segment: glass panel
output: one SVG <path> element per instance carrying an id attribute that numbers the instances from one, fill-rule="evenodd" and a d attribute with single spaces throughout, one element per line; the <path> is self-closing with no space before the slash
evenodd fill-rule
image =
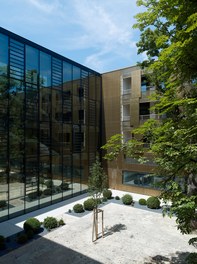
<path id="1" fill-rule="evenodd" d="M 40 53 L 40 85 L 44 87 L 50 87 L 51 85 L 51 56 L 45 53 L 41 52 Z"/>
<path id="2" fill-rule="evenodd" d="M 0 143 L 1 141 L 0 150 L 0 200 L 4 201 L 0 209 L 0 218 L 4 219 L 3 217 L 7 218 L 8 212 L 8 204 L 9 206 L 8 199 L 8 174 L 9 170 L 8 155 L 7 151 L 8 137 L 8 111 L 8 81 L 6 77 L 0 76 Z"/>
<path id="3" fill-rule="evenodd" d="M 38 50 L 32 47 L 28 46 L 26 46 L 26 81 L 30 83 L 37 84 L 38 78 Z"/>
<path id="4" fill-rule="evenodd" d="M 2 34 L 0 34 L 0 75 L 7 75 L 8 61 L 8 37 Z"/>
<path id="5" fill-rule="evenodd" d="M 155 188 L 158 189 L 159 187 L 159 183 L 161 182 L 162 178 L 161 176 L 156 176 L 150 173 L 142 172 L 127 171 L 123 171 L 123 184 L 134 185 L 140 186 L 143 187 Z"/>
<path id="6" fill-rule="evenodd" d="M 10 158 L 9 179 L 9 202 L 10 214 L 18 215 L 23 213 L 24 207 L 24 192 L 25 188 L 24 163 L 24 87 L 22 82 L 11 79 L 10 81 L 11 87 L 10 85 L 9 104 L 9 154 Z"/>

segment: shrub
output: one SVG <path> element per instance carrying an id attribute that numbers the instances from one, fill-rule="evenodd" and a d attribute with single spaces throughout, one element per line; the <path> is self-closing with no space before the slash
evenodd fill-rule
<path id="1" fill-rule="evenodd" d="M 20 234 L 17 238 L 17 243 L 21 244 L 25 244 L 28 240 L 27 234 L 23 233 L 24 234 Z"/>
<path id="2" fill-rule="evenodd" d="M 125 194 L 122 198 L 122 200 L 123 204 L 127 205 L 131 205 L 133 202 L 133 197 L 129 194 Z"/>
<path id="3" fill-rule="evenodd" d="M 52 189 L 50 188 L 46 188 L 48 189 L 43 190 L 43 194 L 47 196 L 52 194 Z"/>
<path id="4" fill-rule="evenodd" d="M 45 217 L 43 224 L 46 229 L 49 230 L 56 228 L 58 226 L 58 222 L 56 218 L 52 217 L 47 217 L 46 219 Z"/>
<path id="5" fill-rule="evenodd" d="M 0 235 L 0 250 L 2 250 L 6 248 L 6 244 L 5 243 L 6 241 L 4 236 Z"/>
<path id="6" fill-rule="evenodd" d="M 84 212 L 84 209 L 82 204 L 75 204 L 73 208 L 74 212 L 76 213 L 80 213 Z"/>
<path id="7" fill-rule="evenodd" d="M 120 200 L 120 197 L 119 196 L 115 196 L 115 200 Z"/>
<path id="8" fill-rule="evenodd" d="M 42 191 L 40 189 L 37 193 L 37 190 L 36 192 L 32 192 L 27 195 L 30 200 L 34 200 L 38 198 L 38 197 L 42 195 Z"/>
<path id="9" fill-rule="evenodd" d="M 149 197 L 147 200 L 147 207 L 151 209 L 159 209 L 160 207 L 160 201 L 157 197 L 151 196 L 153 197 Z"/>
<path id="10" fill-rule="evenodd" d="M 191 253 L 186 257 L 185 262 L 187 264 L 196 264 L 197 262 L 197 253 L 193 252 L 194 253 Z"/>
<path id="11" fill-rule="evenodd" d="M 58 225 L 61 226 L 65 225 L 65 223 L 63 219 L 61 219 L 58 221 Z"/>
<path id="12" fill-rule="evenodd" d="M 31 218 L 27 219 L 24 223 L 23 227 L 26 232 L 29 230 L 33 230 L 34 233 L 39 233 L 41 224 L 39 220 L 35 218 Z"/>
<path id="13" fill-rule="evenodd" d="M 65 182 L 61 183 L 59 187 L 63 190 L 68 190 L 69 188 L 69 184 Z"/>
<path id="14" fill-rule="evenodd" d="M 107 200 L 107 197 L 103 197 L 102 200 L 102 202 L 107 202 L 108 198 Z"/>
<path id="15" fill-rule="evenodd" d="M 146 199 L 142 198 L 140 199 L 139 200 L 139 204 L 142 205 L 146 205 L 147 203 Z"/>
<path id="16" fill-rule="evenodd" d="M 0 200 L 0 208 L 6 207 L 7 203 L 6 200 Z"/>
<path id="17" fill-rule="evenodd" d="M 46 181 L 45 184 L 47 188 L 51 188 L 51 190 L 54 185 L 53 181 L 54 180 L 50 179 Z"/>
<path id="18" fill-rule="evenodd" d="M 85 201 L 84 202 L 84 209 L 88 211 L 92 211 L 94 209 L 95 203 L 94 199 L 92 198 L 90 198 Z"/>
<path id="19" fill-rule="evenodd" d="M 112 191 L 108 189 L 107 189 L 103 191 L 103 197 L 107 197 L 105 198 L 110 199 L 112 198 Z"/>

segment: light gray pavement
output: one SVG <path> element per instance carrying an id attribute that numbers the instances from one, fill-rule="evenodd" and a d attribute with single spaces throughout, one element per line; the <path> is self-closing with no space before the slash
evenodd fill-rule
<path id="1" fill-rule="evenodd" d="M 48 234 L 21 247 L 0 258 L 0 264 L 39 264 L 43 263 L 52 264 L 86 264 L 91 263 L 95 264 L 99 263 L 110 264 L 129 264 L 134 263 L 138 264 L 151 263 L 185 263 L 184 259 L 188 252 L 197 252 L 194 247 L 188 245 L 188 241 L 193 235 L 183 235 L 177 230 L 175 220 L 167 217 L 163 218 L 161 213 L 156 210 L 149 211 L 129 206 L 126 206 L 112 202 L 103 206 L 104 214 L 105 236 L 92 244 L 92 212 L 88 213 L 81 217 L 75 216 L 67 213 L 76 202 L 82 203 L 86 198 L 86 196 L 75 198 L 81 200 L 69 201 L 64 201 L 60 207 L 35 216 L 41 221 L 47 216 L 54 216 L 58 218 L 63 218 L 66 223 L 66 225 L 48 233 Z M 136 201 L 145 196 L 133 194 L 134 200 Z M 24 219 L 14 224 L 19 228 L 22 227 Z M 113 196 L 117 195 L 122 196 L 123 192 L 117 191 L 113 191 Z M 26 214 L 26 218 L 30 217 Z"/>

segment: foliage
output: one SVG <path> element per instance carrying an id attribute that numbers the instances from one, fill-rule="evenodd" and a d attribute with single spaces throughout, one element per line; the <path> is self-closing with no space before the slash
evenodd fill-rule
<path id="1" fill-rule="evenodd" d="M 127 205 L 131 205 L 133 202 L 133 197 L 129 194 L 125 194 L 124 196 L 123 194 L 122 200 L 123 204 Z"/>
<path id="2" fill-rule="evenodd" d="M 44 185 L 45 184 L 47 188 L 51 188 L 51 190 L 54 185 L 53 181 L 54 180 L 50 179 L 46 181 L 45 181 Z"/>
<path id="3" fill-rule="evenodd" d="M 112 191 L 108 189 L 105 189 L 103 192 L 103 197 L 107 197 L 105 198 L 110 199 L 112 198 Z"/>
<path id="4" fill-rule="evenodd" d="M 2 250 L 6 248 L 6 242 L 5 244 L 6 241 L 4 236 L 0 235 L 0 250 Z"/>
<path id="5" fill-rule="evenodd" d="M 103 204 L 104 203 L 108 201 L 107 197 L 103 197 L 102 200 Z"/>
<path id="6" fill-rule="evenodd" d="M 42 190 L 39 190 L 39 191 L 28 193 L 27 195 L 29 199 L 30 200 L 34 200 L 41 196 L 42 194 Z"/>
<path id="7" fill-rule="evenodd" d="M 187 256 L 185 260 L 185 264 L 196 264 L 197 262 L 197 253 L 193 252 L 194 253 L 191 253 Z"/>
<path id="8" fill-rule="evenodd" d="M 62 182 L 64 183 L 61 183 L 59 187 L 63 190 L 68 190 L 69 188 L 69 184 L 66 182 Z"/>
<path id="9" fill-rule="evenodd" d="M 89 198 L 91 199 L 86 199 L 88 200 L 84 201 L 84 209 L 88 211 L 92 211 L 94 209 L 95 205 L 95 200 L 93 198 Z"/>
<path id="10" fill-rule="evenodd" d="M 0 208 L 6 207 L 7 203 L 6 200 L 0 200 Z"/>
<path id="11" fill-rule="evenodd" d="M 160 200 L 156 197 L 152 196 L 148 198 L 146 202 L 148 208 L 153 209 L 159 209 L 160 207 Z"/>
<path id="12" fill-rule="evenodd" d="M 46 229 L 50 231 L 50 230 L 55 228 L 58 227 L 58 222 L 56 218 L 54 217 L 47 217 L 46 219 L 45 217 L 43 224 Z"/>
<path id="13" fill-rule="evenodd" d="M 65 223 L 63 219 L 61 219 L 58 221 L 58 225 L 61 226 L 65 225 Z"/>
<path id="14" fill-rule="evenodd" d="M 52 194 L 52 189 L 50 188 L 46 188 L 48 189 L 43 190 L 43 195 L 46 195 L 47 196 Z"/>
<path id="15" fill-rule="evenodd" d="M 147 203 L 146 199 L 142 198 L 140 199 L 139 200 L 139 204 L 142 205 L 146 205 Z"/>
<path id="16" fill-rule="evenodd" d="M 95 206 L 97 207 L 99 199 L 98 201 L 98 199 L 101 195 L 103 191 L 107 186 L 107 177 L 102 167 L 98 157 L 97 157 L 95 162 L 91 168 L 90 171 L 90 175 L 88 181 L 88 191 L 89 193 L 95 201 Z"/>
<path id="17" fill-rule="evenodd" d="M 28 240 L 28 237 L 26 233 L 21 233 L 23 234 L 19 234 L 17 238 L 17 243 L 21 244 L 25 244 Z"/>
<path id="18" fill-rule="evenodd" d="M 75 204 L 73 207 L 73 211 L 76 213 L 83 213 L 84 211 L 83 205 L 81 204 Z"/>
<path id="19" fill-rule="evenodd" d="M 28 230 L 33 230 L 34 233 L 39 233 L 41 225 L 40 221 L 38 219 L 34 218 L 30 218 L 28 219 L 24 222 L 23 227 L 26 233 Z"/>
<path id="20" fill-rule="evenodd" d="M 115 196 L 115 200 L 120 200 L 120 197 L 119 196 Z"/>
<path id="21" fill-rule="evenodd" d="M 119 156 L 120 152 L 122 152 L 124 148 L 123 144 L 122 146 L 123 136 L 121 134 L 118 134 L 114 135 L 109 139 L 105 145 L 101 147 L 102 149 L 107 151 L 107 152 L 104 158 L 110 161 L 117 160 L 118 156 Z"/>

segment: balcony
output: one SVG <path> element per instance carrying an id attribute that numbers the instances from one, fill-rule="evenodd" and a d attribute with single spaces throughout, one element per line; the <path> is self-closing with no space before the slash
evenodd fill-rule
<path id="1" fill-rule="evenodd" d="M 142 115 L 139 116 L 140 124 L 143 123 L 149 119 L 151 119 L 160 120 L 164 118 L 164 115 L 155 114 L 153 113 L 154 114 Z"/>

